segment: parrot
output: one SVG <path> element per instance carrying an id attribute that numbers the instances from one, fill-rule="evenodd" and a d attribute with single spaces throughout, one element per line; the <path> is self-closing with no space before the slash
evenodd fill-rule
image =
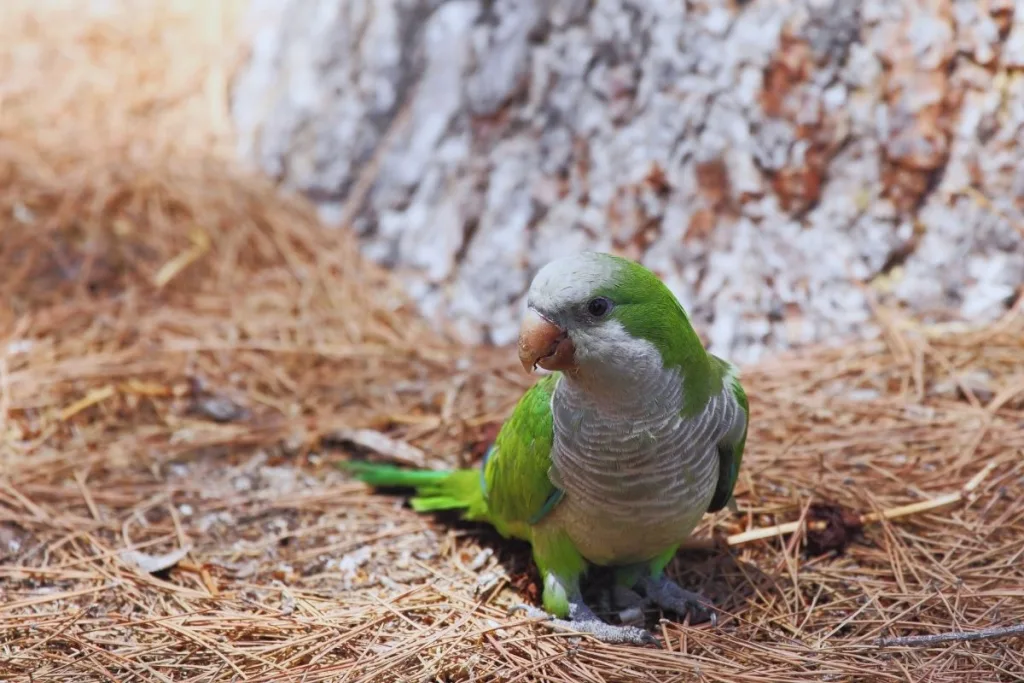
<path id="1" fill-rule="evenodd" d="M 464 520 L 492 525 L 502 537 L 527 541 L 542 582 L 542 608 L 521 604 L 509 608 L 558 628 L 592 636 L 606 643 L 659 645 L 644 627 L 603 622 L 583 600 L 581 584 L 592 566 L 609 568 L 620 594 L 692 620 L 717 622 L 714 607 L 700 594 L 688 591 L 666 576 L 667 566 L 705 514 L 737 506 L 733 497 L 745 446 L 749 416 L 748 400 L 735 365 L 707 351 L 680 302 L 656 274 L 636 261 L 601 251 L 582 251 L 551 260 L 538 270 L 529 285 L 518 340 L 518 357 L 526 372 L 545 371 L 517 401 L 477 467 L 444 471 L 411 469 L 384 463 L 348 461 L 342 465 L 368 486 L 411 489 L 410 505 L 417 512 L 457 510 Z"/>

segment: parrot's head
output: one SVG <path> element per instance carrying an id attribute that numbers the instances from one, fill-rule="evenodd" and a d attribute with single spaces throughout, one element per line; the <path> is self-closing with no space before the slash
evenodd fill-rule
<path id="1" fill-rule="evenodd" d="M 600 369 L 629 373 L 638 363 L 658 363 L 664 366 L 681 366 L 695 353 L 703 354 L 703 347 L 674 295 L 654 273 L 634 261 L 600 252 L 582 252 L 547 263 L 534 277 L 527 295 L 527 310 L 521 327 L 518 345 L 520 360 L 528 373 L 537 367 L 572 374 Z"/>

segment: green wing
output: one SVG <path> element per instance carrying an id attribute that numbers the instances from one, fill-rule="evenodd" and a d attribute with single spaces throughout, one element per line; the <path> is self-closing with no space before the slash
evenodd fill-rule
<path id="1" fill-rule="evenodd" d="M 745 444 L 749 419 L 749 410 L 747 397 L 741 384 L 732 372 L 732 366 L 715 356 L 711 356 L 712 360 L 720 363 L 734 396 L 742 411 L 742 419 L 729 431 L 718 445 L 719 465 L 719 476 L 714 494 L 707 512 L 716 512 L 724 508 L 731 501 L 736 482 L 737 482 Z"/>
<path id="2" fill-rule="evenodd" d="M 524 538 L 529 538 L 529 527 L 542 519 L 561 499 L 563 492 L 553 485 L 548 476 L 553 440 L 553 418 L 550 405 L 558 375 L 555 373 L 542 378 L 524 394 L 501 429 L 482 466 L 483 488 L 491 518 L 500 531 Z"/>

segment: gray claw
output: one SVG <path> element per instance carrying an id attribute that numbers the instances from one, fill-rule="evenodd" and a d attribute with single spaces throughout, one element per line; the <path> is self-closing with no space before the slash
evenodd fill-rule
<path id="1" fill-rule="evenodd" d="M 717 627 L 718 620 L 716 611 L 705 598 L 696 593 L 682 589 L 674 582 L 666 578 L 656 579 L 645 579 L 642 586 L 649 600 L 656 605 L 664 610 L 671 611 L 681 616 L 689 616 L 692 624 L 710 621 L 712 628 Z"/>

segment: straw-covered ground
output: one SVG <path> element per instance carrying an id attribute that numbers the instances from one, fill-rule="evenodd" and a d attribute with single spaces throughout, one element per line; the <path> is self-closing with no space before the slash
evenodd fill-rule
<path id="1" fill-rule="evenodd" d="M 671 569 L 681 581 L 714 597 L 721 611 L 717 630 L 649 618 L 666 649 L 606 646 L 504 615 L 511 601 L 538 598 L 528 550 L 478 528 L 414 514 L 395 496 L 375 494 L 337 471 L 334 462 L 357 455 L 439 466 L 473 462 L 528 381 L 510 350 L 461 349 L 419 322 L 385 273 L 361 260 L 346 234 L 322 230 L 309 208 L 225 163 L 217 83 L 234 58 L 224 26 L 181 1 L 139 16 L 130 13 L 101 25 L 52 9 L 49 23 L 7 21 L 0 31 L 32 54 L 4 48 L 5 107 L 0 112 L 0 608 L 0 681 L 714 680 L 766 682 L 808 680 L 989 681 L 1022 679 L 1024 605 L 1024 321 L 1018 310 L 988 330 L 923 330 L 879 310 L 886 338 L 857 346 L 809 351 L 743 370 L 754 416 L 737 497 L 741 512 L 711 516 L 698 533 L 701 547 L 681 553 Z M 159 24 L 168 35 L 202 36 L 189 51 L 152 33 Z M 931 643 L 891 639 L 948 633 Z M 778 535 L 771 527 L 789 521 L 798 533 Z"/>

